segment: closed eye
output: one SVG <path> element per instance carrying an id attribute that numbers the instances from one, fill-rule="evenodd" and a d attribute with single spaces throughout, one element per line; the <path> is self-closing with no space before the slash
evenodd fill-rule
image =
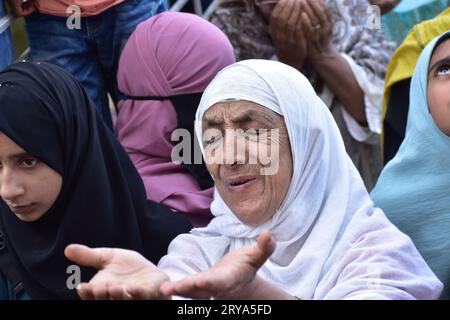
<path id="1" fill-rule="evenodd" d="M 207 129 L 203 134 L 203 145 L 206 146 L 213 144 L 220 140 L 222 137 L 222 133 L 220 130 L 213 128 L 209 129 Z"/>
<path id="2" fill-rule="evenodd" d="M 215 143 L 220 140 L 220 136 L 213 136 L 209 138 L 203 141 L 203 142 L 205 146 L 214 144 Z"/>

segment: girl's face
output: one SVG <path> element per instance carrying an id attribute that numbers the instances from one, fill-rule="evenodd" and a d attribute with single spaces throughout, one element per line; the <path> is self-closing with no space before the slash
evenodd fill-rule
<path id="1" fill-rule="evenodd" d="M 27 222 L 35 221 L 44 215 L 52 206 L 60 193 L 62 185 L 62 179 L 61 175 L 45 164 L 25 151 L 7 136 L 0 131 L 0 196 L 14 214 L 21 220 Z"/>
<path id="2" fill-rule="evenodd" d="M 431 59 L 430 63 L 428 81 L 428 102 L 430 111 L 435 122 L 439 129 L 448 136 L 450 136 L 450 38 L 440 44 L 436 49 Z"/>

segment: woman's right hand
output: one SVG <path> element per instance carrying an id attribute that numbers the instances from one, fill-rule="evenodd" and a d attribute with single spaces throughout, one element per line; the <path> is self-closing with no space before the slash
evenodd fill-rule
<path id="1" fill-rule="evenodd" d="M 291 296 L 271 285 L 261 278 L 257 276 L 257 272 L 271 255 L 274 251 L 276 246 L 275 242 L 267 231 L 263 231 L 259 236 L 256 244 L 232 251 L 223 256 L 217 263 L 208 270 L 187 276 L 179 281 L 173 282 L 166 282 L 161 285 L 161 292 L 167 297 L 175 295 L 196 299 L 209 299 L 207 298 L 222 299 L 286 299 L 291 298 Z"/>
<path id="2" fill-rule="evenodd" d="M 301 18 L 302 8 L 304 0 L 280 0 L 275 7 L 270 18 L 269 31 L 279 60 L 284 63 L 298 69 L 302 66 L 307 55 L 307 40 L 304 32 L 303 31 Z"/>
<path id="3" fill-rule="evenodd" d="M 160 288 L 161 284 L 169 280 L 168 276 L 140 254 L 134 251 L 122 249 L 102 248 L 97 248 L 93 249 L 86 246 L 75 244 L 71 244 L 65 250 L 65 254 L 68 259 L 73 261 L 79 265 L 92 267 L 99 270 L 97 274 L 87 283 L 81 283 L 77 288 L 79 296 L 83 299 L 122 299 L 126 300 L 137 299 L 162 299 L 160 292 Z"/>

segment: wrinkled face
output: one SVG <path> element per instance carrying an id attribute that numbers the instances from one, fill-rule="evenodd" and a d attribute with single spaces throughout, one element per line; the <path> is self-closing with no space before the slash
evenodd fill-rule
<path id="1" fill-rule="evenodd" d="M 203 118 L 203 145 L 205 149 L 205 160 L 208 169 L 215 181 L 215 185 L 223 199 L 236 216 L 245 224 L 251 226 L 258 226 L 270 219 L 281 205 L 288 190 L 292 176 L 293 166 L 292 157 L 287 129 L 283 117 L 267 108 L 249 101 L 219 102 L 208 109 Z"/>
<path id="2" fill-rule="evenodd" d="M 43 216 L 51 207 L 59 195 L 62 185 L 62 179 L 61 175 L 45 164 L 33 156 L 29 154 L 8 137 L 4 133 L 0 132 L 0 196 L 5 202 L 18 219 L 27 222 L 31 222 L 36 220 Z"/>
<path id="3" fill-rule="evenodd" d="M 447 39 L 436 48 L 430 62 L 428 82 L 428 102 L 430 111 L 436 124 L 442 132 L 449 136 L 450 136 L 450 39 Z"/>

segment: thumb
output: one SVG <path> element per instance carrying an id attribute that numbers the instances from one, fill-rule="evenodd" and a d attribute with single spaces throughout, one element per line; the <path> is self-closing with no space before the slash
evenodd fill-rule
<path id="1" fill-rule="evenodd" d="M 80 265 L 85 266 L 92 267 L 98 269 L 102 269 L 111 262 L 113 255 L 113 250 L 109 248 L 97 248 L 93 249 L 83 245 L 75 244 L 71 244 L 65 248 L 64 252 L 66 257 L 70 260 Z"/>
<path id="2" fill-rule="evenodd" d="M 262 251 L 267 255 L 267 259 L 273 253 L 276 247 L 276 244 L 271 235 L 267 230 L 263 230 L 258 237 L 257 242 L 257 244 L 261 251 Z"/>
<path id="3" fill-rule="evenodd" d="M 175 292 L 175 285 L 174 283 L 170 281 L 166 281 L 161 284 L 160 289 L 161 295 L 162 295 L 164 299 L 171 299 L 171 297 Z"/>
<path id="4" fill-rule="evenodd" d="M 254 262 L 257 268 L 259 269 L 272 254 L 276 248 L 276 244 L 271 235 L 268 231 L 262 231 L 258 237 L 257 240 L 257 244 L 252 248 L 254 248 L 253 252 L 254 256 Z"/>

